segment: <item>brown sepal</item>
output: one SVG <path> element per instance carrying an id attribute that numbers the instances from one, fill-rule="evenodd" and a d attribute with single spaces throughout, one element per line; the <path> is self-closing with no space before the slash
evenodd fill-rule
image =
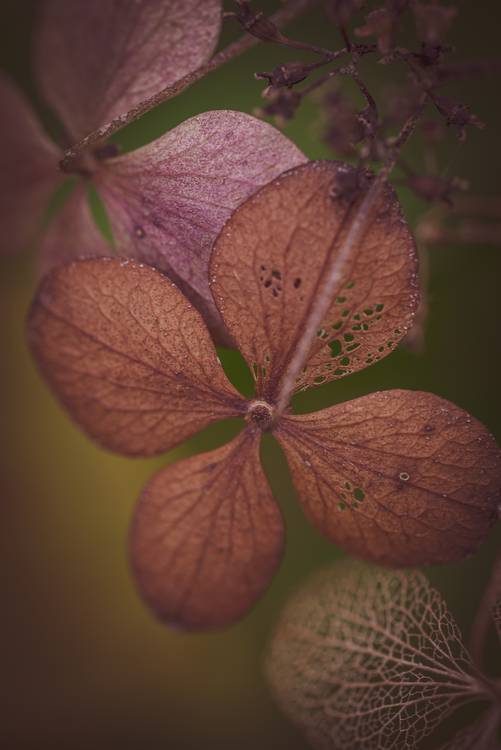
<path id="1" fill-rule="evenodd" d="M 223 320 L 255 375 L 258 396 L 273 402 L 291 355 L 295 348 L 316 297 L 319 284 L 340 248 L 372 177 L 369 173 L 338 162 L 310 162 L 290 170 L 258 191 L 233 214 L 216 241 L 210 265 L 211 289 Z M 334 291 L 332 305 L 312 347 L 304 369 L 297 382 L 297 390 L 341 377 L 365 367 L 390 353 L 410 328 L 418 300 L 416 275 L 417 263 L 414 242 L 391 187 L 387 186 L 361 242 L 354 247 L 343 278 Z"/>
<path id="2" fill-rule="evenodd" d="M 130 548 L 133 568 L 141 594 L 161 620 L 188 629 L 207 629 L 227 626 L 242 617 L 261 595 L 273 576 L 281 558 L 283 542 L 283 522 L 260 463 L 259 453 L 260 433 L 252 428 L 248 428 L 230 443 L 211 452 L 194 456 L 163 469 L 146 486 L 137 508 L 130 535 Z"/>
<path id="3" fill-rule="evenodd" d="M 324 535 L 354 555 L 388 565 L 417 565 L 442 563 L 461 559 L 473 553 L 484 539 L 497 517 L 497 508 L 501 495 L 501 452 L 494 439 L 481 424 L 455 405 L 432 394 L 414 391 L 395 390 L 375 393 L 311 414 L 284 417 L 274 431 L 286 453 L 295 486 L 307 516 Z"/>
<path id="4" fill-rule="evenodd" d="M 42 373 L 56 395 L 78 425 L 103 447 L 128 455 L 151 455 L 168 450 L 214 421 L 242 414 L 246 403 L 226 379 L 209 334 L 199 314 L 168 279 L 152 268 L 129 261 L 105 258 L 76 261 L 59 268 L 48 275 L 40 286 L 29 315 L 28 330 L 30 348 Z"/>

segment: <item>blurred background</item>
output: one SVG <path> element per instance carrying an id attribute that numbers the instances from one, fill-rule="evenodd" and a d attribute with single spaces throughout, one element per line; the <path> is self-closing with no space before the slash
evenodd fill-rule
<path id="1" fill-rule="evenodd" d="M 283 564 L 266 596 L 242 622 L 224 632 L 196 636 L 168 630 L 155 621 L 136 595 L 126 562 L 125 543 L 131 511 L 145 480 L 168 461 L 221 444 L 236 430 L 233 424 L 210 428 L 178 450 L 154 460 L 127 460 L 95 448 L 67 419 L 35 371 L 24 343 L 24 321 L 35 286 L 33 254 L 0 260 L 1 473 L 2 599 L 0 622 L 2 630 L 0 744 L 6 748 L 186 749 L 217 748 L 306 750 L 306 742 L 276 708 L 262 674 L 267 644 L 284 600 L 310 572 L 343 555 L 310 528 L 297 504 L 283 457 L 271 438 L 264 439 L 263 455 L 270 480 L 287 520 L 287 547 Z M 424 350 L 417 354 L 401 348 L 385 360 L 340 382 L 324 386 L 298 398 L 297 409 L 311 410 L 379 390 L 396 387 L 428 390 L 453 401 L 483 421 L 501 442 L 500 280 L 501 247 L 476 243 L 433 246 L 429 254 L 429 309 Z M 230 108 L 252 113 L 261 103 L 262 84 L 252 74 L 291 59 L 313 59 L 274 46 L 262 44 L 120 133 L 117 140 L 127 150 L 152 140 L 190 116 L 209 109 Z M 486 124 L 485 130 L 470 129 L 466 143 L 460 146 L 452 134 L 443 150 L 443 173 L 465 176 L 475 195 L 501 195 L 499 80 L 483 76 L 461 85 L 461 97 Z M 2 0 L 0 11 L 0 64 L 18 81 L 50 125 L 51 120 L 37 96 L 30 68 L 30 42 L 37 5 L 36 0 Z M 468 630 L 501 537 L 498 527 L 474 559 L 428 571 L 433 583 L 442 591 L 464 630 Z M 480 3 L 458 2 L 460 13 L 449 38 L 464 58 L 498 53 L 500 8 L 494 0 Z M 336 154 L 322 142 L 323 116 L 318 102 L 307 100 L 285 131 L 310 158 L 336 158 Z M 291 37 L 334 48 L 342 42 L 319 8 L 288 28 Z M 221 352 L 229 376 L 244 390 L 250 379 L 237 354 Z M 427 209 L 426 204 L 402 189 L 402 204 L 412 227 Z M 365 78 L 381 96 L 381 72 L 367 69 Z M 418 144 L 406 150 L 408 162 L 420 165 Z M 236 36 L 235 22 L 228 21 L 221 44 Z M 272 11 L 277 4 L 256 0 L 254 7 Z M 492 651 L 499 672 L 501 657 Z"/>

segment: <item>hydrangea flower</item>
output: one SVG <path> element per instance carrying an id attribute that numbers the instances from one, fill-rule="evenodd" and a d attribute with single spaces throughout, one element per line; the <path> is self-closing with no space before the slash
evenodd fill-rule
<path id="1" fill-rule="evenodd" d="M 219 321 L 208 287 L 208 262 L 212 243 L 231 212 L 255 190 L 284 171 L 306 160 L 294 144 L 271 126 L 239 111 L 212 111 L 191 118 L 157 140 L 133 152 L 114 158 L 112 150 L 104 145 L 82 155 L 75 167 L 81 179 L 48 229 L 41 243 L 41 269 L 44 273 L 59 263 L 79 257 L 114 254 L 115 250 L 102 237 L 91 214 L 87 197 L 89 182 L 93 182 L 106 206 L 114 235 L 117 253 L 145 261 L 170 275 L 217 330 Z M 120 0 L 48 0 L 43 5 L 35 41 L 35 72 L 41 94 L 62 122 L 67 146 L 137 106 L 150 96 L 196 69 L 210 57 L 218 40 L 222 15 L 221 0 L 139 0 L 125 4 Z M 1 125 L 0 181 L 2 234 L 1 247 L 3 252 L 20 250 L 33 243 L 51 195 L 66 177 L 57 168 L 64 151 L 47 137 L 30 106 L 16 86 L 3 73 L 0 77 L 0 96 L 4 104 Z"/>
<path id="2" fill-rule="evenodd" d="M 149 266 L 116 259 L 84 259 L 56 269 L 40 286 L 29 317 L 29 341 L 34 356 L 50 387 L 79 426 L 103 447 L 131 456 L 164 453 L 213 422 L 229 417 L 242 417 L 246 427 L 228 445 L 172 464 L 158 472 L 145 487 L 134 517 L 130 539 L 132 565 L 142 596 L 162 620 L 192 629 L 225 626 L 241 617 L 266 589 L 278 565 L 283 547 L 283 522 L 260 463 L 261 433 L 270 431 L 283 447 L 304 512 L 324 535 L 357 556 L 390 565 L 437 563 L 460 559 L 477 548 L 496 519 L 501 489 L 501 452 L 487 430 L 464 411 L 431 393 L 397 390 L 375 393 L 310 414 L 297 415 L 277 409 L 278 397 L 291 358 L 325 274 L 341 246 L 362 197 L 346 199 L 343 189 L 354 168 L 335 162 L 311 162 L 288 171 L 249 198 L 226 223 L 215 244 L 210 265 L 210 286 L 220 315 L 255 377 L 255 397 L 247 401 L 226 379 L 204 321 L 175 285 Z M 352 254 L 295 387 L 299 390 L 348 375 L 388 355 L 409 329 L 417 306 L 415 246 L 392 189 L 386 184 L 369 227 Z"/>
<path id="3" fill-rule="evenodd" d="M 499 728 L 501 724 L 501 681 L 491 676 L 475 662 L 464 644 L 462 633 L 441 594 L 431 586 L 423 574 L 417 571 L 390 571 L 349 561 L 343 561 L 317 575 L 287 604 L 272 642 L 268 660 L 268 675 L 278 701 L 285 712 L 305 733 L 312 747 L 321 750 L 385 750 L 435 747 L 439 750 L 499 750 Z M 474 722 L 463 727 L 443 744 L 436 742 L 423 743 L 450 715 L 473 703 L 482 708 Z M 486 630 L 494 625 L 501 640 L 501 590 L 499 586 L 486 613 Z"/>

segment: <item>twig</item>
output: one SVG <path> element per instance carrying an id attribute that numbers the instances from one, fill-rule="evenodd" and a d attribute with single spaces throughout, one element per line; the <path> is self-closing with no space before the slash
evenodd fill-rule
<path id="1" fill-rule="evenodd" d="M 300 93 L 304 97 L 325 84 L 337 75 L 342 75 L 350 77 L 354 77 L 352 68 L 349 66 L 343 66 L 328 72 L 303 88 Z M 354 45 L 350 48 L 346 47 L 335 52 L 327 62 L 329 64 L 344 54 L 348 54 L 354 50 L 360 55 L 365 55 L 377 51 L 377 46 L 368 44 L 362 45 Z"/>
<path id="2" fill-rule="evenodd" d="M 427 99 L 423 98 L 418 109 L 406 122 L 399 134 L 393 142 L 391 153 L 365 195 L 352 221 L 344 241 L 326 271 L 325 278 L 319 289 L 306 324 L 282 378 L 276 401 L 275 418 L 279 417 L 287 408 L 294 390 L 298 376 L 305 364 L 318 331 L 331 305 L 333 295 L 337 286 L 343 278 L 346 265 L 354 248 L 362 238 L 367 227 L 387 178 L 397 161 L 400 150 L 414 129 L 423 110 Z"/>
<path id="3" fill-rule="evenodd" d="M 177 81 L 144 100 L 124 114 L 120 116 L 86 136 L 66 151 L 64 156 L 60 163 L 62 171 L 70 173 L 75 170 L 75 163 L 83 152 L 92 150 L 114 134 L 160 104 L 180 94 L 206 75 L 214 71 L 228 62 L 239 56 L 259 43 L 259 39 L 246 34 L 216 54 L 206 63 Z M 270 19 L 277 28 L 284 27 L 311 6 L 315 4 L 318 0 L 292 0 L 284 8 L 276 12 Z"/>

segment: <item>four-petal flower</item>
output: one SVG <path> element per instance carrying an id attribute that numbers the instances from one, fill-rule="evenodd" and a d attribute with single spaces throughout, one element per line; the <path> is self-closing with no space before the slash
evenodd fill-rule
<path id="1" fill-rule="evenodd" d="M 271 431 L 285 451 L 300 500 L 309 518 L 326 536 L 357 555 L 383 563 L 400 565 L 444 562 L 461 558 L 476 549 L 495 519 L 501 490 L 501 453 L 487 429 L 459 408 L 429 393 L 405 391 L 378 392 L 309 415 L 277 412 L 278 395 L 290 360 L 326 268 L 340 248 L 360 199 L 345 199 L 342 188 L 352 167 L 334 162 L 313 162 L 292 169 L 254 194 L 231 216 L 215 243 L 210 266 L 211 288 L 219 312 L 257 382 L 255 398 L 247 402 L 226 379 L 203 319 L 174 285 L 152 268 L 129 261 L 102 259 L 78 261 L 54 270 L 41 285 L 29 318 L 30 347 L 46 379 L 75 421 L 102 446 L 129 455 L 151 455 L 168 450 L 212 422 L 227 417 L 244 417 L 246 428 L 228 445 L 165 467 L 145 487 L 133 521 L 130 543 L 133 567 L 143 597 L 162 619 L 189 628 L 221 627 L 235 621 L 249 609 L 268 584 L 281 558 L 283 523 L 260 463 L 259 450 L 262 431 Z M 297 390 L 347 375 L 387 355 L 406 334 L 416 309 L 416 258 L 413 240 L 392 190 L 387 184 L 363 240 L 356 246 L 297 383 Z"/>

